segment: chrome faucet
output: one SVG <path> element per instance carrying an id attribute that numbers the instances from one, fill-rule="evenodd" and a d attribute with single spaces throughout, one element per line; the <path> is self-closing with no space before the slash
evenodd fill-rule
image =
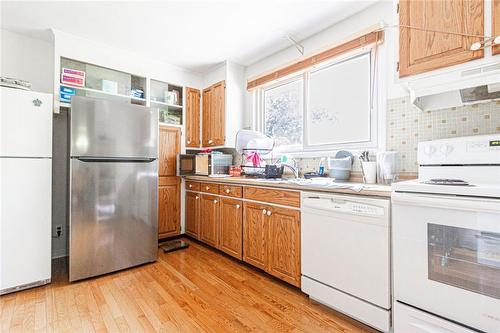
<path id="1" fill-rule="evenodd" d="M 294 178 L 299 178 L 299 171 L 298 167 L 294 166 L 293 166 L 290 164 L 281 162 L 281 165 L 288 168 L 293 172 Z"/>

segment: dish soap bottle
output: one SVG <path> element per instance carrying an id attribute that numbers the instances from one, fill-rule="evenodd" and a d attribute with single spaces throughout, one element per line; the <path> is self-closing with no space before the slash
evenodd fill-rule
<path id="1" fill-rule="evenodd" d="M 323 176 L 324 172 L 324 168 L 325 158 L 321 158 L 319 166 L 318 174 L 321 176 Z"/>

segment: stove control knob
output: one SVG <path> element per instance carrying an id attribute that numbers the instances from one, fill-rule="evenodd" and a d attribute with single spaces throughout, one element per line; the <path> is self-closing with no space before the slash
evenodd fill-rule
<path id="1" fill-rule="evenodd" d="M 453 150 L 454 149 L 452 145 L 446 144 L 444 144 L 440 146 L 440 152 L 444 155 L 446 156 L 450 154 Z"/>
<path id="2" fill-rule="evenodd" d="M 424 148 L 424 153 L 429 156 L 433 155 L 436 151 L 436 150 L 435 146 L 430 145 L 426 145 Z"/>

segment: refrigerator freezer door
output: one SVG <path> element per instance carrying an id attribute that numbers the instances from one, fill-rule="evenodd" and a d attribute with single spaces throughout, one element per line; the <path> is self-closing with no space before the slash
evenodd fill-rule
<path id="1" fill-rule="evenodd" d="M 49 282 L 51 274 L 51 159 L 7 158 L 0 158 L 0 293 L 15 291 L 15 287 L 32 286 Z"/>
<path id="2" fill-rule="evenodd" d="M 52 95 L 17 89 L 2 87 L 0 89 L 1 110 L 0 115 L 0 157 L 52 157 Z"/>
<path id="3" fill-rule="evenodd" d="M 155 261 L 157 257 L 158 236 L 157 227 L 157 161 L 145 162 L 87 162 L 71 158 L 71 176 L 70 231 L 70 267 L 69 271 L 70 281 L 73 281 L 114 271 L 149 262 Z"/>
<path id="4" fill-rule="evenodd" d="M 71 121 L 71 156 L 103 157 L 112 158 L 157 158 L 158 129 L 158 110 L 136 105 L 113 101 L 76 96 L 72 98 Z"/>

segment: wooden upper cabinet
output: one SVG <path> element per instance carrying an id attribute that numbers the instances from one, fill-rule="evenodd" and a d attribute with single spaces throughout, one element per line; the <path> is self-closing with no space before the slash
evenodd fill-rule
<path id="1" fill-rule="evenodd" d="M 208 143 L 211 145 L 220 146 L 225 144 L 225 90 L 226 88 L 225 81 L 220 81 L 222 82 L 217 83 L 212 86 L 211 113 L 212 138 L 209 138 L 214 142 Z"/>
<path id="2" fill-rule="evenodd" d="M 199 240 L 200 218 L 200 196 L 198 193 L 190 192 L 186 192 L 186 198 L 185 202 L 186 202 L 185 216 L 186 230 L 186 234 L 187 234 Z"/>
<path id="3" fill-rule="evenodd" d="M 180 181 L 179 177 L 159 177 L 158 198 L 158 238 L 164 238 L 174 236 L 180 234 Z"/>
<path id="4" fill-rule="evenodd" d="M 300 286 L 301 278 L 301 268 L 300 259 L 301 255 L 300 242 L 300 212 L 296 210 L 273 207 L 269 207 L 269 249 L 268 272 L 276 277 L 296 286 Z"/>
<path id="5" fill-rule="evenodd" d="M 218 247 L 219 219 L 220 213 L 219 215 L 220 198 L 217 196 L 203 194 L 201 195 L 200 212 L 200 240 L 214 247 Z"/>
<path id="6" fill-rule="evenodd" d="M 217 146 L 221 146 L 225 144 L 225 90 L 226 88 L 225 81 L 221 81 L 203 90 L 202 127 L 202 144 L 204 147 Z"/>
<path id="7" fill-rule="evenodd" d="M 266 217 L 267 206 L 253 203 L 245 202 L 244 207 L 243 236 L 243 260 L 248 263 L 264 270 L 266 270 L 268 265 L 268 225 Z"/>
<path id="8" fill-rule="evenodd" d="M 402 77 L 434 70 L 480 58 L 484 55 L 484 50 L 470 51 L 470 45 L 482 39 L 477 37 L 469 37 L 444 33 L 423 31 L 418 29 L 428 29 L 438 31 L 460 33 L 483 36 L 484 32 L 484 5 L 482 0 L 400 0 L 399 5 L 400 34 L 399 47 L 399 76 Z"/>
<path id="9" fill-rule="evenodd" d="M 212 135 L 211 116 L 211 100 L 212 92 L 211 87 L 203 90 L 202 113 L 202 146 L 206 147 L 209 146 L 209 141 Z"/>
<path id="10" fill-rule="evenodd" d="M 164 126 L 160 126 L 159 131 L 159 137 L 158 176 L 176 176 L 176 166 L 177 154 L 179 154 L 181 149 L 181 132 L 180 128 L 174 127 Z"/>
<path id="11" fill-rule="evenodd" d="M 234 257 L 241 260 L 242 258 L 242 233 L 243 205 L 241 200 L 237 200 L 225 198 L 221 198 L 220 213 L 220 224 L 219 249 Z"/>
<path id="12" fill-rule="evenodd" d="M 492 36 L 499 36 L 500 34 L 500 0 L 492 0 Z M 494 46 L 493 47 L 493 55 L 500 54 L 500 45 L 496 45 Z"/>
<path id="13" fill-rule="evenodd" d="M 200 147 L 201 142 L 200 135 L 200 116 L 201 118 L 200 110 L 200 106 L 201 94 L 200 90 L 192 88 L 186 88 L 186 147 Z"/>

